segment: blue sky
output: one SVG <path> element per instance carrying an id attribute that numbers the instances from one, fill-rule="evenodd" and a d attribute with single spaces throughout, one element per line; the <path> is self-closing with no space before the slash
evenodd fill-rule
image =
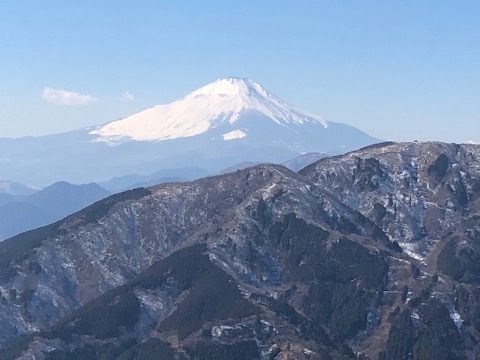
<path id="1" fill-rule="evenodd" d="M 392 140 L 437 140 L 451 142 L 480 141 L 480 1 L 395 1 L 343 0 L 249 1 L 122 1 L 19 0 L 1 2 L 0 7 L 0 137 L 13 137 L 61 132 L 116 120 L 151 106 L 172 101 L 220 77 L 231 76 L 251 78 L 289 103 L 334 121 L 350 124 L 380 138 Z"/>

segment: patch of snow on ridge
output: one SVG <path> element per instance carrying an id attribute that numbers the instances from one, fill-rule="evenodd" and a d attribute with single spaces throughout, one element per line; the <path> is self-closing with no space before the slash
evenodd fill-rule
<path id="1" fill-rule="evenodd" d="M 204 133 L 209 129 L 225 123 L 234 124 L 242 113 L 254 111 L 262 114 L 279 125 L 284 126 L 310 123 L 328 127 L 328 122 L 321 117 L 297 110 L 290 106 L 274 95 L 267 91 L 257 83 L 248 79 L 232 78 L 221 78 L 187 95 L 181 99 L 166 105 L 158 105 L 121 120 L 111 122 L 95 129 L 89 134 L 101 136 L 95 141 L 118 141 L 130 139 L 140 141 L 158 141 L 198 135 Z"/>
<path id="2" fill-rule="evenodd" d="M 235 130 L 228 133 L 222 135 L 223 139 L 226 141 L 230 140 L 239 139 L 243 138 L 247 136 L 247 134 L 241 130 Z"/>
<path id="3" fill-rule="evenodd" d="M 422 261 L 425 259 L 424 255 L 419 252 L 418 246 L 416 243 L 412 243 L 397 241 L 397 242 L 404 252 L 409 256 L 417 260 Z"/>
<path id="4" fill-rule="evenodd" d="M 449 308 L 449 314 L 451 318 L 454 322 L 456 327 L 459 329 L 461 329 L 463 325 L 463 319 L 462 319 L 460 314 L 457 312 L 455 308 L 451 308 L 450 310 Z"/>

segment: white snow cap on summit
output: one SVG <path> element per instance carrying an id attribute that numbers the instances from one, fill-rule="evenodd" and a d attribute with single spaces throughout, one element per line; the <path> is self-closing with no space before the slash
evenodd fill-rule
<path id="1" fill-rule="evenodd" d="M 115 141 L 125 139 L 131 139 L 141 141 L 157 141 L 198 135 L 225 123 L 234 124 L 245 112 L 256 112 L 265 116 L 281 126 L 300 125 L 307 123 L 315 123 L 327 128 L 328 122 L 321 117 L 296 110 L 252 80 L 240 78 L 221 78 L 196 90 L 181 99 L 166 105 L 159 105 L 128 117 L 99 127 L 89 134 L 100 135 L 99 141 Z"/>

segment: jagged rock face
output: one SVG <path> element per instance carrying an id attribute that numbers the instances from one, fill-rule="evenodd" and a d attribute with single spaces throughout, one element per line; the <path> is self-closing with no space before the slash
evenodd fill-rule
<path id="1" fill-rule="evenodd" d="M 478 146 L 436 143 L 404 143 L 370 147 L 339 157 L 328 158 L 302 170 L 302 174 L 310 178 L 318 186 L 338 196 L 340 200 L 350 207 L 360 212 L 381 227 L 392 241 L 397 241 L 405 251 L 420 259 L 426 257 L 433 245 L 441 239 L 464 231 L 464 221 L 477 213 L 480 181 L 480 154 Z"/>
<path id="2" fill-rule="evenodd" d="M 430 143 L 407 144 L 389 144 L 363 149 L 343 156 L 324 159 L 297 174 L 279 165 L 260 165 L 232 173 L 185 183 L 167 184 L 120 194 L 98 203 L 51 226 L 0 243 L 0 340 L 4 348 L 25 334 L 24 343 L 0 353 L 1 357 L 22 359 L 95 358 L 108 353 L 106 358 L 133 359 L 152 351 L 169 359 L 217 358 L 286 359 L 355 359 L 354 351 L 371 359 L 400 359 L 403 354 L 414 354 L 414 360 L 431 350 L 425 339 L 434 339 L 450 349 L 436 348 L 447 357 L 474 358 L 480 324 L 474 317 L 480 310 L 480 294 L 476 269 L 480 252 L 480 220 L 477 216 L 480 167 L 477 146 Z M 428 331 L 440 317 L 445 326 L 431 335 Z M 398 346 L 397 335 L 410 333 L 408 340 Z"/>
<path id="3" fill-rule="evenodd" d="M 156 261 L 168 255 L 175 249 L 207 239 L 213 256 L 230 271 L 255 284 L 269 284 L 279 277 L 276 259 L 270 258 L 270 268 L 265 268 L 262 274 L 252 272 L 246 257 L 248 245 L 253 237 L 257 238 L 259 251 L 268 255 L 268 250 L 263 243 L 266 237 L 257 218 L 268 216 L 270 221 L 280 220 L 286 213 L 294 213 L 308 221 L 327 227 L 339 227 L 340 222 L 351 224 L 347 232 L 361 234 L 373 233 L 376 227 L 367 221 L 359 226 L 357 219 L 359 215 L 312 185 L 305 179 L 282 167 L 270 166 L 259 166 L 244 171 L 182 184 L 166 184 L 151 188 L 151 194 L 136 200 L 128 200 L 114 205 L 107 214 L 96 222 L 73 226 L 81 214 L 72 216 L 61 226 L 66 229 L 63 233 L 44 239 L 40 245 L 20 258 L 12 260 L 8 268 L 9 273 L 0 286 L 4 301 L 0 305 L 2 340 L 8 342 L 10 334 L 31 332 L 51 325 L 70 312 L 108 290 L 121 285 L 132 279 Z M 264 204 L 263 214 L 259 213 L 259 201 Z"/>

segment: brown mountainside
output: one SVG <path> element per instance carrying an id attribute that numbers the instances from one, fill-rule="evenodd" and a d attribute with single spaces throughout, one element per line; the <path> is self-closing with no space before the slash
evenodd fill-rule
<path id="1" fill-rule="evenodd" d="M 436 143 L 387 143 L 324 159 L 296 173 L 277 165 L 260 165 L 232 173 L 185 183 L 165 184 L 114 195 L 52 225 L 17 236 L 0 244 L 0 337 L 3 349 L 1 358 L 70 359 L 146 359 L 161 355 L 167 359 L 250 359 L 361 359 L 474 359 L 478 354 L 480 299 L 479 283 L 480 225 L 477 209 L 480 186 L 479 146 Z"/>

